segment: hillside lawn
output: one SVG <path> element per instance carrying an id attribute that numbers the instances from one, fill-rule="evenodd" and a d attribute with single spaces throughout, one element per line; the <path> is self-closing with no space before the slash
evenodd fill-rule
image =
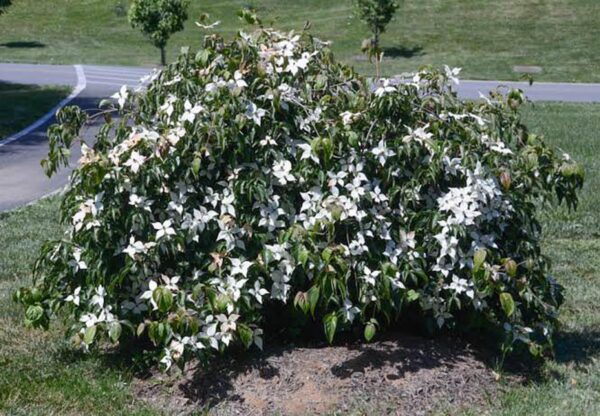
<path id="1" fill-rule="evenodd" d="M 415 70 L 423 64 L 461 66 L 465 78 L 512 80 L 521 76 L 513 71 L 513 66 L 541 66 L 544 72 L 534 76 L 537 81 L 600 82 L 600 2 L 596 0 L 505 0 L 499 1 L 477 0 L 403 0 L 401 8 L 381 40 L 387 57 L 382 69 L 387 76 Z M 139 32 L 130 28 L 126 18 L 129 0 L 18 0 L 0 20 L 0 61 L 15 62 L 114 64 L 119 65 L 154 66 L 159 63 L 159 54 Z M 370 35 L 365 26 L 352 14 L 352 0 L 193 0 L 185 31 L 174 36 L 168 49 L 171 60 L 183 44 L 198 48 L 204 33 L 193 23 L 203 11 L 210 13 L 212 19 L 223 21 L 218 30 L 229 37 L 241 27 L 235 13 L 244 6 L 253 6 L 266 24 L 285 29 L 301 30 L 306 21 L 310 21 L 315 34 L 323 39 L 334 41 L 332 47 L 338 59 L 353 65 L 363 73 L 372 74 L 375 70 L 360 53 L 361 41 Z"/>
<path id="2" fill-rule="evenodd" d="M 500 397 L 489 401 L 484 409 L 474 409 L 465 413 L 475 415 L 485 411 L 490 414 L 511 416 L 518 414 L 551 416 L 600 414 L 600 310 L 597 305 L 600 297 L 600 214 L 597 209 L 600 204 L 600 136 L 600 105 L 554 104 L 538 104 L 525 110 L 527 120 L 534 131 L 546 134 L 549 142 L 562 148 L 585 165 L 587 180 L 581 196 L 580 210 L 573 214 L 561 209 L 547 209 L 543 215 L 545 228 L 544 252 L 553 259 L 555 276 L 567 287 L 567 300 L 562 310 L 562 328 L 556 342 L 556 360 L 544 364 L 541 378 L 522 385 L 506 384 Z M 44 415 L 49 414 L 72 415 L 151 415 L 160 413 L 135 397 L 130 386 L 135 366 L 110 353 L 85 355 L 75 352 L 61 337 L 62 326 L 55 322 L 50 331 L 28 330 L 22 326 L 23 311 L 11 301 L 11 294 L 16 288 L 29 283 L 32 264 L 44 239 L 60 236 L 62 227 L 58 223 L 58 198 L 50 198 L 28 207 L 0 215 L 0 415 Z"/>

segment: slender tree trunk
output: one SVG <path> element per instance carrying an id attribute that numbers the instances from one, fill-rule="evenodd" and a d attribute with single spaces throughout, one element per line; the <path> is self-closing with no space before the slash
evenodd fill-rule
<path id="1" fill-rule="evenodd" d="M 376 28 L 374 32 L 373 45 L 373 50 L 375 57 L 376 74 L 376 78 L 379 79 L 381 75 L 381 60 L 382 58 L 381 53 L 379 47 L 379 39 L 380 33 L 378 29 Z"/>
<path id="2" fill-rule="evenodd" d="M 161 57 L 161 65 L 164 66 L 166 65 L 166 50 L 164 45 L 160 47 Z"/>

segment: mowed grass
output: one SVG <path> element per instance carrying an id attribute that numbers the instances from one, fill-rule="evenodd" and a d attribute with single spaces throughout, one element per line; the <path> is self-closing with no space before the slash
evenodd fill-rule
<path id="1" fill-rule="evenodd" d="M 585 166 L 587 177 L 579 211 L 574 213 L 553 209 L 543 216 L 545 227 L 544 252 L 553 260 L 555 277 L 567 287 L 566 302 L 562 310 L 562 328 L 556 342 L 556 360 L 544 364 L 541 379 L 516 386 L 507 385 L 503 394 L 486 405 L 484 409 L 466 410 L 466 414 L 519 415 L 600 415 L 600 310 L 597 306 L 600 293 L 600 214 L 595 207 L 599 205 L 600 151 L 600 106 L 568 104 L 537 104 L 526 109 L 526 117 L 533 130 L 546 135 L 548 142 L 561 147 Z M 31 266 L 44 239 L 61 236 L 57 213 L 58 199 L 52 198 L 14 212 L 0 215 L 0 414 L 15 415 L 137 414 L 150 415 L 160 413 L 138 401 L 130 385 L 132 378 L 130 367 L 110 354 L 78 355 L 61 336 L 62 327 L 55 322 L 50 331 L 28 330 L 21 326 L 22 310 L 10 301 L 10 294 L 18 287 L 29 283 Z"/>
<path id="2" fill-rule="evenodd" d="M 57 215 L 58 201 L 55 197 L 11 213 L 0 214 L 0 415 L 153 415 L 152 410 L 136 402 L 129 389 L 128 383 L 131 378 L 128 370 L 117 362 L 110 362 L 110 355 L 97 355 L 83 356 L 72 350 L 67 342 L 61 337 L 63 328 L 55 322 L 53 329 L 47 332 L 40 330 L 27 330 L 22 325 L 22 313 L 18 306 L 12 302 L 11 296 L 15 289 L 30 282 L 31 267 L 41 245 L 46 238 L 60 238 L 62 230 Z"/>
<path id="3" fill-rule="evenodd" d="M 600 70 L 600 2 L 596 0 L 463 0 L 459 1 L 437 0 L 404 0 L 401 8 L 382 39 L 387 57 L 383 67 L 385 74 L 391 75 L 414 70 L 424 64 L 459 66 L 463 68 L 463 76 L 478 79 L 516 79 L 520 76 L 512 71 L 514 66 L 541 66 L 544 72 L 534 77 L 539 81 L 562 81 L 600 82 Z M 138 31 L 130 28 L 126 16 L 129 0 L 55 0 L 51 1 L 19 0 L 0 21 L 0 61 L 60 63 L 86 63 L 153 66 L 159 63 L 159 54 Z M 218 30 L 229 36 L 241 27 L 235 12 L 245 6 L 254 7 L 266 23 L 285 29 L 301 29 L 307 21 L 311 22 L 315 35 L 333 42 L 332 48 L 339 59 L 353 65 L 363 73 L 372 74 L 375 70 L 360 54 L 360 43 L 370 34 L 365 27 L 352 13 L 352 0 L 193 0 L 190 9 L 190 16 L 184 32 L 175 35 L 168 48 L 171 59 L 183 45 L 199 47 L 204 32 L 193 24 L 202 12 L 209 12 L 214 20 L 222 20 Z"/>
<path id="4" fill-rule="evenodd" d="M 544 364 L 542 381 L 510 389 L 499 400 L 491 404 L 492 413 L 504 416 L 523 415 L 555 416 L 600 415 L 600 242 L 600 162 L 600 105 L 568 104 L 534 104 L 525 111 L 527 123 L 533 131 L 545 134 L 548 142 L 563 149 L 584 166 L 586 171 L 586 182 L 582 191 L 580 205 L 576 212 L 570 212 L 565 208 L 546 208 L 542 220 L 545 235 L 543 246 L 544 252 L 552 261 L 554 275 L 567 289 L 565 303 L 561 310 L 561 329 L 556 341 L 556 359 Z"/>
<path id="5" fill-rule="evenodd" d="M 55 106 L 70 93 L 70 89 L 66 87 L 59 87 L 15 84 L 0 82 L 0 140 L 26 127 L 41 117 Z"/>

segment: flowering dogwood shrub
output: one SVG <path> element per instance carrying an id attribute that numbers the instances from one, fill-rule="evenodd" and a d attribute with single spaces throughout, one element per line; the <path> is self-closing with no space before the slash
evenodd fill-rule
<path id="1" fill-rule="evenodd" d="M 68 230 L 61 240 L 46 244 L 35 269 L 35 284 L 14 294 L 26 307 L 26 323 L 45 327 L 55 313 L 67 318 L 74 342 L 85 349 L 99 342 L 137 338 L 151 341 L 167 367 L 195 356 L 207 357 L 234 344 L 262 347 L 264 325 L 269 310 L 295 310 L 322 324 L 325 337 L 331 342 L 337 332 L 359 327 L 367 340 L 410 310 L 416 318 L 437 328 L 494 327 L 504 332 L 506 348 L 521 340 L 537 355 L 550 345 L 562 289 L 548 274 L 548 263 L 540 253 L 540 226 L 535 217 L 538 201 L 556 197 L 574 207 L 582 180 L 581 170 L 569 157 L 550 148 L 521 124 L 517 109 L 525 98 L 519 90 L 473 102 L 461 102 L 452 90 L 458 71 L 425 69 L 403 83 L 367 80 L 335 61 L 326 44 L 305 32 L 298 34 L 261 29 L 251 34 L 240 32 L 230 43 L 215 35 L 205 37 L 203 48 L 196 55 L 184 50 L 177 62 L 154 74 L 147 90 L 122 89 L 115 98 L 121 117 L 116 121 L 105 111 L 106 120 L 93 143 L 82 144 L 82 154 L 61 207 Z M 66 108 L 59 116 L 60 123 L 50 129 L 51 152 L 45 167 L 50 174 L 68 159 L 68 152 L 87 116 L 77 108 Z"/>

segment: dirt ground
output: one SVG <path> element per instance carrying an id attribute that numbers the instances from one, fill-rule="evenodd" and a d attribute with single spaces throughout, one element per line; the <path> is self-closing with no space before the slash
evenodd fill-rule
<path id="1" fill-rule="evenodd" d="M 207 371 L 193 366 L 184 373 L 176 372 L 170 374 L 156 373 L 146 379 L 137 379 L 134 383 L 137 393 L 146 401 L 170 414 L 190 414 L 198 412 L 213 415 L 320 415 L 324 414 L 421 415 L 436 413 L 454 413 L 467 406 L 471 409 L 494 397 L 500 387 L 492 370 L 467 343 L 454 340 L 432 340 L 404 334 L 390 334 L 383 340 L 368 344 L 360 343 L 338 346 L 295 347 L 271 347 L 262 353 L 248 354 L 237 358 L 223 357 L 216 359 Z"/>

